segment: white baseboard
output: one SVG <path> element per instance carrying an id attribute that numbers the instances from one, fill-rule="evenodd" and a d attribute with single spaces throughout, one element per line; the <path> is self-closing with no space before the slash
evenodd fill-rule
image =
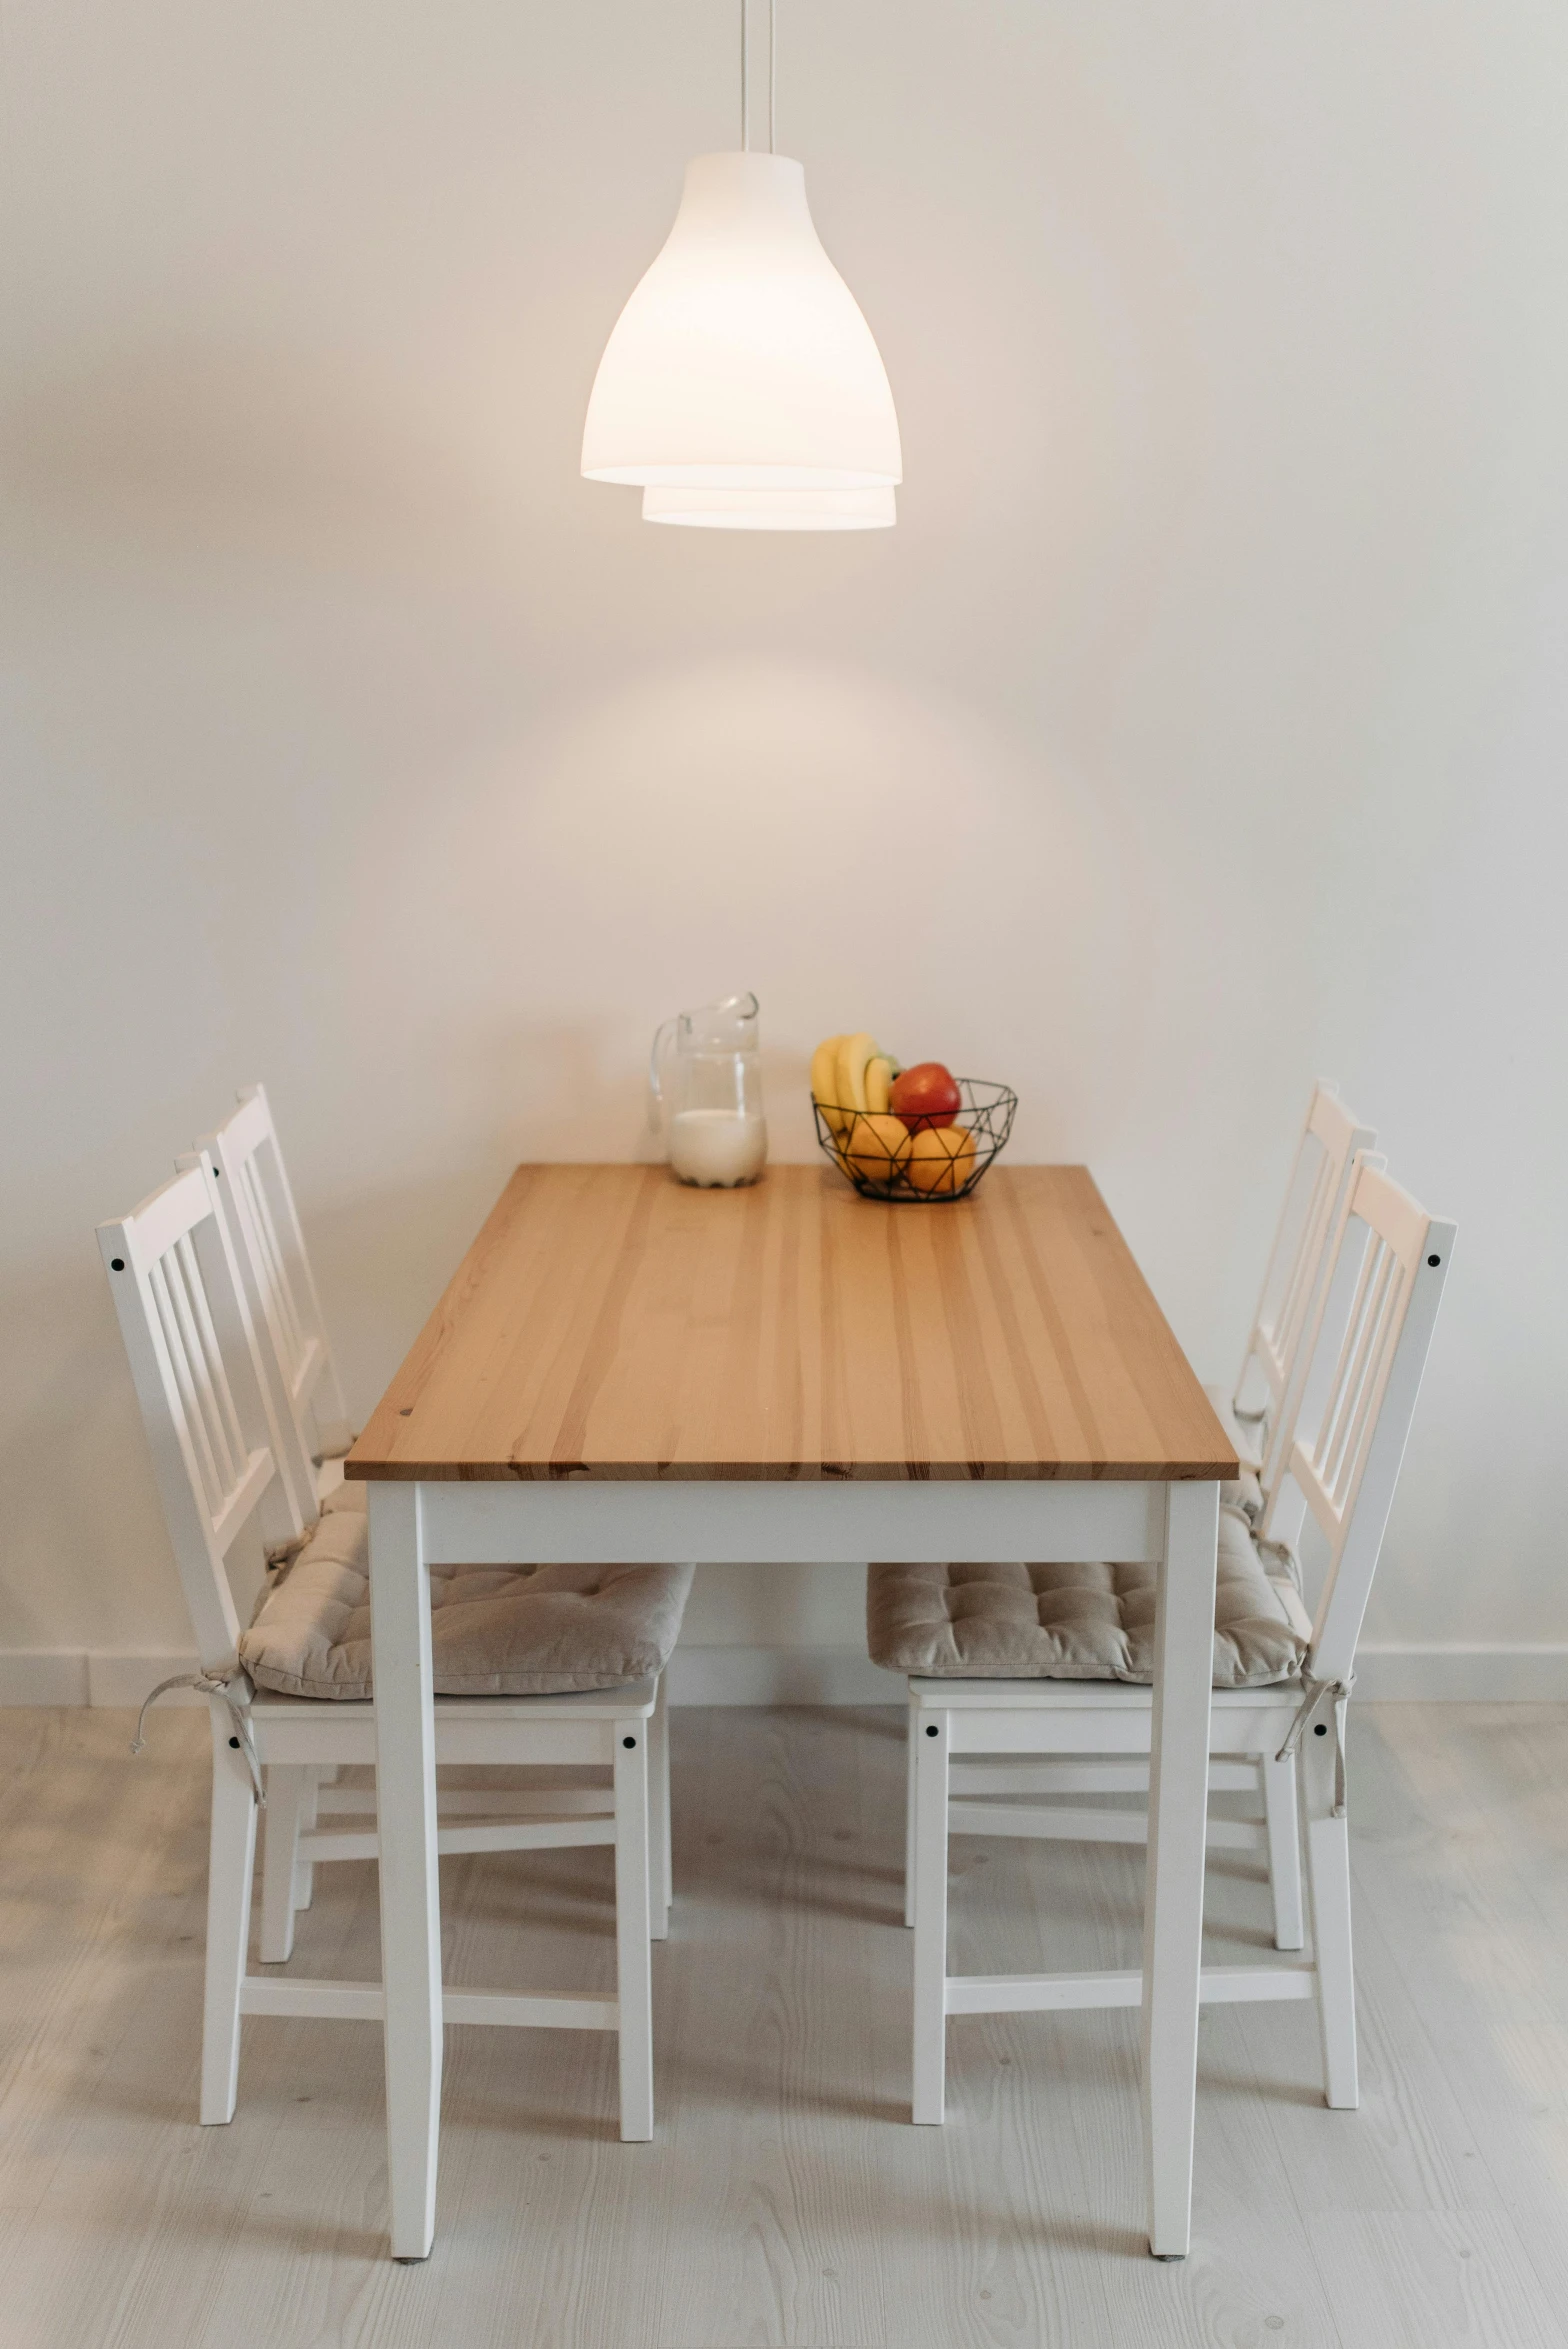
<path id="1" fill-rule="evenodd" d="M 143 1651 L 89 1651 L 86 1658 L 88 1687 L 87 1704 L 96 1707 L 139 1707 L 154 1688 L 166 1679 L 199 1671 L 200 1659 L 195 1653 Z M 159 1704 L 202 1706 L 208 1701 L 194 1690 L 173 1690 L 159 1699 Z"/>
<path id="2" fill-rule="evenodd" d="M 852 1705 L 903 1704 L 906 1700 L 905 1678 L 874 1665 L 862 1648 L 836 1647 L 677 1646 L 668 1668 L 669 1701 L 674 1705 Z"/>
<path id="3" fill-rule="evenodd" d="M 694 1646 L 678 1647 L 669 1667 L 669 1698 L 675 1705 L 862 1705 L 903 1703 L 904 1679 L 875 1666 L 859 1647 Z M 1361 1701 L 1568 1702 L 1568 1646 L 1567 1642 L 1531 1644 L 1362 1644 L 1356 1659 L 1356 1694 Z M 136 1707 L 160 1680 L 197 1669 L 195 1655 L 168 1651 L 0 1649 L 0 1706 Z M 191 1691 L 174 1691 L 162 1702 L 198 1704 L 204 1700 Z"/>
<path id="4" fill-rule="evenodd" d="M 0 1652 L 0 1707 L 39 1707 L 84 1706 L 89 1702 L 87 1662 L 85 1651 L 8 1649 Z"/>
<path id="5" fill-rule="evenodd" d="M 199 1660 L 194 1653 L 122 1650 L 93 1651 L 0 1649 L 0 1707 L 31 1706 L 138 1707 L 160 1680 L 199 1669 Z M 173 1691 L 160 1702 L 198 1704 L 206 1701 L 193 1691 Z"/>

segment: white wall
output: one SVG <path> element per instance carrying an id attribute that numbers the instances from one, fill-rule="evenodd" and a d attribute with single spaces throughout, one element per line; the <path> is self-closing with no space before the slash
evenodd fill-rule
<path id="1" fill-rule="evenodd" d="M 1568 501 L 1568 17 L 1548 0 L 1273 0 L 1052 0 L 783 0 L 779 131 L 890 367 L 909 475 L 893 534 L 773 540 L 644 528 L 632 494 L 582 484 L 575 455 L 591 373 L 619 305 L 667 227 L 688 153 L 733 142 L 735 10 L 714 0 L 367 5 L 365 0 L 11 0 L 1 146 L 9 612 L 4 705 L 3 1649 L 182 1648 L 186 1637 L 92 1236 L 258 1073 L 273 1089 L 358 1408 L 369 1407 L 516 1157 L 633 1154 L 648 1032 L 677 1005 L 750 984 L 763 996 L 777 1156 L 808 1155 L 803 1063 L 818 1034 L 850 1024 L 1019 1087 L 1018 1157 L 1088 1159 L 1201 1371 L 1232 1368 L 1300 1108 L 1314 1073 L 1338 1076 L 1413 1189 L 1462 1224 L 1459 1253 L 1370 1630 L 1392 1646 L 1568 1641 L 1558 1496 L 1565 1344 L 1564 902 Z M 859 1593 L 797 1575 L 708 1586 L 690 1621 L 698 1640 L 854 1642 Z"/>

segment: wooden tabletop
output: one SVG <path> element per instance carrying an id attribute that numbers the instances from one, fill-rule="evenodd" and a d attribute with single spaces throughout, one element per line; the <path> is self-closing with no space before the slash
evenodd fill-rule
<path id="1" fill-rule="evenodd" d="M 671 1478 L 1218 1479 L 1237 1474 L 1235 1454 L 1085 1168 L 997 1167 L 969 1200 L 925 1207 L 865 1201 L 828 1166 L 773 1166 L 759 1185 L 734 1192 L 685 1188 L 659 1166 L 519 1166 L 344 1466 L 349 1479 Z"/>

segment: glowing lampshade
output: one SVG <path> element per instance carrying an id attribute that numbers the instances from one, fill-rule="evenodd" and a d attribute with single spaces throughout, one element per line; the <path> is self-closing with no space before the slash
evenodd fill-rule
<path id="1" fill-rule="evenodd" d="M 646 518 L 695 526 L 775 529 L 884 527 L 895 519 L 892 490 L 903 474 L 897 421 L 886 371 L 863 315 L 817 239 L 798 162 L 769 153 L 738 152 L 699 156 L 688 165 L 682 202 L 668 239 L 625 306 L 607 344 L 589 400 L 581 469 L 590 480 L 644 485 Z"/>
<path id="2" fill-rule="evenodd" d="M 859 530 L 892 527 L 897 520 L 895 494 L 891 486 L 843 490 L 703 488 L 650 485 L 644 489 L 642 511 L 644 521 L 700 527 L 786 531 Z"/>

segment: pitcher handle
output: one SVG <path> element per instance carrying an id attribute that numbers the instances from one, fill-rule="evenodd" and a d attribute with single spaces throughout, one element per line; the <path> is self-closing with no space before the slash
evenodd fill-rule
<path id="1" fill-rule="evenodd" d="M 664 1103 L 660 1070 L 666 1039 L 676 1027 L 680 1014 L 663 1022 L 656 1031 L 650 1052 L 649 1073 L 650 1092 L 656 1111 L 662 1111 Z"/>

